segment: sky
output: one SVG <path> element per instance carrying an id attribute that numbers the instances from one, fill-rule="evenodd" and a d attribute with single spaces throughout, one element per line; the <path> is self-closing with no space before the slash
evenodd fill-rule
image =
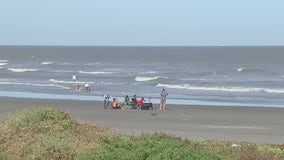
<path id="1" fill-rule="evenodd" d="M 0 45 L 74 45 L 109 46 L 202 46 L 243 45 L 247 46 L 252 45 L 284 45 L 284 0 L 0 0 Z"/>

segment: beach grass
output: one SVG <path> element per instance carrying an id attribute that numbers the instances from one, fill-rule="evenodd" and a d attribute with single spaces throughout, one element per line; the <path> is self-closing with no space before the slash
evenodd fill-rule
<path id="1" fill-rule="evenodd" d="M 120 160 L 129 159 L 133 160 L 148 159 L 182 159 L 216 160 L 227 159 L 235 159 L 248 160 L 252 159 L 265 160 L 277 160 L 284 159 L 284 145 L 268 145 L 248 143 L 236 143 L 225 141 L 204 141 L 186 140 L 162 133 L 150 134 L 143 134 L 139 136 L 129 136 L 118 133 L 111 129 L 98 125 L 94 125 L 78 122 L 69 114 L 63 111 L 49 107 L 33 107 L 12 113 L 7 116 L 7 119 L 0 124 L 0 159 L 52 159 L 74 159 L 78 160 L 93 159 L 116 159 Z"/>

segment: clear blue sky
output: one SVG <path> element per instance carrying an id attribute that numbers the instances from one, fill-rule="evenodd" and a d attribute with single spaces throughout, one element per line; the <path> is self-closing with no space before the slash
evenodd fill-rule
<path id="1" fill-rule="evenodd" d="M 213 45 L 284 45 L 284 0 L 0 0 L 0 45 L 121 45 L 125 46 L 132 45 L 184 45 L 188 46 Z"/>

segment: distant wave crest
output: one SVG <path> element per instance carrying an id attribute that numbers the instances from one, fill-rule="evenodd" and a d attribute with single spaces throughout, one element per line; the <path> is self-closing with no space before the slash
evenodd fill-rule
<path id="1" fill-rule="evenodd" d="M 49 81 L 55 83 L 68 84 L 83 84 L 87 82 L 74 81 L 70 81 L 72 80 L 69 81 L 59 80 L 54 79 L 50 79 Z M 88 82 L 86 83 L 93 84 L 94 84 L 94 82 Z"/>
<path id="2" fill-rule="evenodd" d="M 241 72 L 249 70 L 249 69 L 243 67 L 239 68 L 236 70 L 239 72 Z"/>
<path id="3" fill-rule="evenodd" d="M 7 70 L 14 72 L 34 72 L 40 70 L 38 69 L 30 69 L 16 68 L 8 68 Z"/>
<path id="4" fill-rule="evenodd" d="M 0 62 L 8 62 L 8 60 L 0 59 Z"/>
<path id="5" fill-rule="evenodd" d="M 199 86 L 195 86 L 188 84 L 183 84 L 179 85 L 175 84 L 164 84 L 160 83 L 155 86 L 159 87 L 163 87 L 177 89 L 182 89 L 195 90 L 212 91 L 217 91 L 234 92 L 259 92 L 276 93 L 284 93 L 284 89 L 280 89 L 262 88 L 254 88 L 236 87 L 209 87 Z"/>
<path id="6" fill-rule="evenodd" d="M 15 82 L 0 82 L 1 85 L 24 85 L 29 86 L 44 87 L 54 87 L 68 90 L 72 88 L 69 87 L 63 86 L 62 85 L 50 84 L 34 83 L 30 83 L 16 82 Z"/>
<path id="7" fill-rule="evenodd" d="M 83 65 L 89 66 L 98 65 L 102 64 L 99 62 L 95 62 L 97 63 L 87 63 Z"/>
<path id="8" fill-rule="evenodd" d="M 156 71 L 149 71 L 145 72 L 141 72 L 140 74 L 156 74 L 158 72 Z"/>
<path id="9" fill-rule="evenodd" d="M 9 63 L 0 62 L 0 66 L 4 66 L 8 64 Z"/>
<path id="10" fill-rule="evenodd" d="M 141 82 L 145 81 L 149 81 L 154 80 L 161 78 L 167 78 L 165 77 L 156 76 L 154 77 L 141 77 L 139 76 L 135 78 L 135 81 Z"/>
<path id="11" fill-rule="evenodd" d="M 236 70 L 239 72 L 263 72 L 263 70 L 255 68 L 241 67 Z"/>
<path id="12" fill-rule="evenodd" d="M 154 80 L 160 78 L 157 76 L 155 77 L 137 77 L 136 76 L 135 81 L 141 81 L 139 82 L 145 81 L 149 81 Z"/>
<path id="13" fill-rule="evenodd" d="M 43 65 L 47 65 L 52 64 L 55 62 L 49 61 L 45 61 L 40 63 Z"/>
<path id="14" fill-rule="evenodd" d="M 100 71 L 95 72 L 91 72 L 79 71 L 79 73 L 84 74 L 95 74 L 93 75 L 100 74 L 113 74 L 116 72 L 102 72 L 104 71 L 98 72 Z"/>

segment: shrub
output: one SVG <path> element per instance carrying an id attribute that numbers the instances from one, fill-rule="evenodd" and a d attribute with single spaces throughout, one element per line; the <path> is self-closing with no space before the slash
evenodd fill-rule
<path id="1" fill-rule="evenodd" d="M 125 159 L 134 160 L 140 160 L 144 159 L 151 160 L 162 160 L 166 159 L 177 160 L 191 159 L 208 160 L 208 159 L 212 160 L 216 160 L 223 159 L 217 155 L 212 152 L 204 150 L 196 150 L 190 146 L 183 143 L 179 140 L 175 139 L 164 138 L 160 139 L 155 136 L 147 135 L 143 135 L 137 138 L 133 137 L 130 138 L 122 136 L 114 137 L 110 138 L 105 136 L 102 142 L 102 146 L 96 150 L 92 150 L 84 154 L 80 154 L 75 157 L 76 160 L 95 159 L 106 159 L 127 160 Z"/>
<path id="2" fill-rule="evenodd" d="M 70 115 L 57 109 L 51 108 L 30 108 L 22 111 L 10 114 L 6 120 L 0 124 L 0 160 L 19 159 L 35 160 L 48 159 L 72 159 L 83 160 L 102 159 L 135 160 L 146 159 L 150 160 L 173 159 L 190 159 L 207 160 L 232 159 L 249 160 L 253 159 L 262 160 L 280 160 L 284 159 L 284 145 L 262 145 L 242 142 L 232 147 L 232 142 L 214 141 L 202 141 L 184 140 L 165 134 L 159 134 L 149 135 L 145 134 L 140 136 L 128 136 L 122 135 L 102 126 L 85 124 L 81 124 L 72 119 Z"/>
<path id="3" fill-rule="evenodd" d="M 280 157 L 284 158 L 284 150 L 282 150 L 279 148 L 272 147 L 268 145 L 259 145 L 258 147 L 257 145 L 257 150 L 258 150 L 260 154 L 273 156 Z"/>
<path id="4" fill-rule="evenodd" d="M 57 109 L 51 108 L 29 108 L 21 111 L 10 114 L 6 120 L 0 126 L 0 149 L 8 153 L 14 159 L 73 159 L 77 152 L 84 152 L 96 147 L 99 143 L 101 135 L 111 135 L 113 132 L 106 128 L 92 125 L 80 124 L 72 119 L 70 115 Z"/>
<path id="5" fill-rule="evenodd" d="M 7 154 L 3 152 L 0 150 L 0 160 L 10 160 L 10 159 Z"/>

